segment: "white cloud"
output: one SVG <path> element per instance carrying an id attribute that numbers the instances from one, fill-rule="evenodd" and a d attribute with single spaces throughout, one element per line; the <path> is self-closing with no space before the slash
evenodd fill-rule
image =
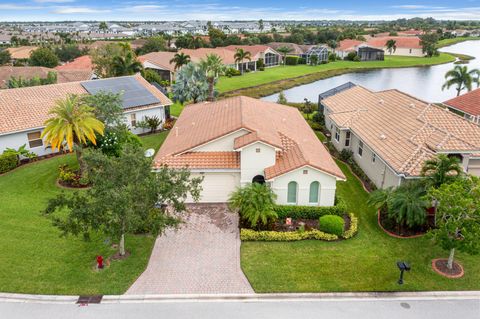
<path id="1" fill-rule="evenodd" d="M 57 14 L 91 14 L 106 13 L 111 12 L 111 10 L 103 9 L 99 9 L 84 7 L 58 7 L 52 11 L 52 13 Z"/>
<path id="2" fill-rule="evenodd" d="M 39 3 L 71 3 L 76 1 L 74 0 L 33 0 L 34 2 Z"/>
<path id="3" fill-rule="evenodd" d="M 12 3 L 6 3 L 4 4 L 0 4 L 0 10 L 27 10 L 38 9 L 42 9 L 42 7 L 36 6 L 32 6 L 20 5 Z"/>

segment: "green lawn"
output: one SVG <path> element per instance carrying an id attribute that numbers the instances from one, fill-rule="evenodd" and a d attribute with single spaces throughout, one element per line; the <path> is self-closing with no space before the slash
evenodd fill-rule
<path id="1" fill-rule="evenodd" d="M 480 290 L 480 256 L 474 257 L 458 253 L 458 259 L 465 268 L 465 276 L 460 279 L 447 279 L 433 272 L 431 268 L 431 259 L 439 257 L 448 257 L 448 253 L 436 247 L 427 238 L 411 239 L 398 239 L 390 237 L 381 231 L 377 224 L 375 211 L 366 205 L 368 194 L 364 191 L 359 182 L 351 173 L 345 164 L 338 162 L 348 181 L 338 183 L 338 194 L 346 199 L 350 210 L 358 215 L 360 224 L 358 235 L 352 239 L 339 242 L 306 241 L 294 242 L 243 242 L 241 249 L 241 264 L 245 273 L 256 292 L 260 293 L 273 292 L 312 292 L 341 291 L 448 290 Z M 396 283 L 399 273 L 395 262 L 399 260 L 405 260 L 411 263 L 412 271 L 405 274 L 405 283 L 402 287 Z"/>
<path id="2" fill-rule="evenodd" d="M 315 73 L 320 73 L 329 71 L 349 69 L 347 70 L 363 69 L 386 68 L 400 67 L 423 66 L 452 62 L 455 58 L 448 54 L 442 53 L 437 57 L 427 58 L 399 56 L 385 56 L 385 61 L 354 62 L 350 61 L 340 61 L 314 66 L 305 65 L 289 66 L 281 66 L 268 68 L 263 71 L 253 72 L 231 78 L 225 77 L 220 78 L 216 87 L 219 92 L 221 93 L 264 84 L 276 81 L 288 79 Z"/>
<path id="3" fill-rule="evenodd" d="M 73 237 L 61 238 L 58 231 L 40 212 L 44 209 L 48 199 L 53 197 L 61 191 L 55 184 L 58 166 L 65 163 L 75 166 L 76 162 L 74 155 L 65 155 L 33 163 L 19 168 L 0 177 L 0 270 L 0 292 L 38 293 L 43 294 L 123 294 L 146 267 L 155 238 L 147 236 L 127 236 L 126 241 L 127 248 L 132 254 L 127 260 L 112 262 L 111 267 L 101 272 L 94 272 L 95 257 L 100 254 L 106 256 L 112 255 L 114 251 L 105 241 L 105 236 L 95 235 L 91 242 L 85 242 L 80 238 Z M 168 133 L 163 132 L 155 135 L 148 135 L 142 138 L 146 147 L 158 149 Z"/>
<path id="4" fill-rule="evenodd" d="M 462 42 L 466 41 L 475 40 L 480 40 L 480 37 L 455 37 L 457 38 L 446 39 L 440 40 L 438 43 L 438 47 L 443 47 L 448 46 Z"/>

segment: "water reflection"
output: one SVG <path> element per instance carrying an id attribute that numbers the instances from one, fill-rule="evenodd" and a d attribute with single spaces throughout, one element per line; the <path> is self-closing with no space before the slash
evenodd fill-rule
<path id="1" fill-rule="evenodd" d="M 358 73 L 350 73 L 314 82 L 284 91 L 287 100 L 293 102 L 302 102 L 305 97 L 313 101 L 318 101 L 318 94 L 349 81 L 366 87 L 375 91 L 389 89 L 397 89 L 429 102 L 440 102 L 456 96 L 456 92 L 453 87 L 443 92 L 441 88 L 444 82 L 444 76 L 447 71 L 453 68 L 453 62 L 448 64 L 426 67 L 419 67 L 396 69 L 388 69 L 374 70 Z M 443 48 L 440 51 L 460 53 L 477 57 L 468 64 L 468 68 L 480 68 L 480 41 L 470 41 Z M 276 101 L 278 97 L 278 93 L 262 99 L 272 101 Z"/>

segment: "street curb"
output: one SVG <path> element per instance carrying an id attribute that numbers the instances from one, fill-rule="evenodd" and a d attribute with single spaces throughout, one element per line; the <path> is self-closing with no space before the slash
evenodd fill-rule
<path id="1" fill-rule="evenodd" d="M 251 302 L 302 301 L 317 300 L 329 301 L 370 300 L 374 299 L 379 300 L 408 300 L 415 299 L 419 300 L 440 299 L 476 299 L 480 300 L 480 291 L 428 291 L 424 292 L 375 292 L 341 293 L 299 293 L 245 294 L 180 294 L 158 295 L 104 295 L 100 304 L 138 303 L 179 302 Z M 77 302 L 79 296 L 34 295 L 24 294 L 20 294 L 0 293 L 0 302 L 25 303 L 42 303 L 73 304 Z"/>

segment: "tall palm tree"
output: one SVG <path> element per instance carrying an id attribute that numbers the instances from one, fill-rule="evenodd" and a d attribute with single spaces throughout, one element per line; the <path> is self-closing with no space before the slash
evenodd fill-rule
<path id="1" fill-rule="evenodd" d="M 282 54 L 283 58 L 283 63 L 285 66 L 286 58 L 287 54 L 292 50 L 291 48 L 286 46 L 282 46 L 277 49 L 278 52 Z"/>
<path id="2" fill-rule="evenodd" d="M 427 177 L 430 185 L 436 188 L 440 187 L 443 183 L 449 183 L 455 180 L 459 176 L 463 175 L 463 170 L 461 166 L 458 158 L 454 157 L 449 157 L 444 154 L 440 154 L 435 158 L 425 161 L 421 171 L 421 175 Z"/>
<path id="3" fill-rule="evenodd" d="M 378 189 L 374 191 L 369 195 L 369 199 L 367 200 L 367 204 L 372 206 L 376 208 L 377 210 L 386 211 L 388 207 L 388 204 L 392 196 L 393 192 L 393 187 L 388 187 L 390 188 L 382 189 Z"/>
<path id="4" fill-rule="evenodd" d="M 219 76 L 224 74 L 225 70 L 225 67 L 221 58 L 221 57 L 215 54 L 208 54 L 205 59 L 200 60 L 200 66 L 204 71 L 206 75 L 209 88 L 208 91 L 208 96 L 207 101 L 214 101 L 215 97 L 214 91 L 214 86 Z"/>
<path id="5" fill-rule="evenodd" d="M 443 91 L 446 87 L 448 89 L 452 86 L 456 86 L 457 96 L 459 96 L 462 90 L 466 89 L 471 92 L 473 83 L 477 84 L 477 88 L 480 84 L 480 70 L 476 69 L 468 70 L 467 66 L 460 66 L 456 65 L 452 70 L 448 71 L 445 75 L 446 82 L 443 84 L 442 89 Z"/>
<path id="6" fill-rule="evenodd" d="M 431 205 L 424 197 L 426 193 L 424 186 L 418 182 L 412 182 L 403 185 L 395 190 L 392 194 L 389 200 L 388 205 L 387 215 L 395 220 L 399 226 L 407 225 L 409 227 L 424 225 L 426 221 L 427 212 L 426 209 Z"/>
<path id="7" fill-rule="evenodd" d="M 132 75 L 136 73 L 141 72 L 143 68 L 142 64 L 136 58 L 135 54 L 131 51 L 127 51 L 123 56 L 119 55 L 114 57 L 112 61 L 112 67 L 114 76 L 119 76 Z"/>
<path id="8" fill-rule="evenodd" d="M 41 137 L 46 139 L 44 140 L 50 144 L 53 150 L 60 150 L 65 141 L 70 151 L 75 151 L 82 175 L 86 168 L 82 156 L 82 148 L 87 142 L 87 140 L 96 145 L 96 134 L 104 135 L 104 124 L 95 117 L 94 112 L 94 108 L 85 104 L 82 98 L 77 95 L 70 95 L 64 100 L 57 101 L 55 107 L 48 113 L 53 116 L 45 121 L 45 128 L 42 133 Z"/>
<path id="9" fill-rule="evenodd" d="M 396 45 L 396 41 L 392 39 L 391 39 L 387 41 L 386 44 L 387 51 L 388 51 L 390 55 L 395 52 L 397 47 Z"/>
<path id="10" fill-rule="evenodd" d="M 235 55 L 234 53 L 234 58 L 236 63 L 240 63 L 242 65 L 241 70 L 242 75 L 244 70 L 243 64 L 243 61 L 246 60 L 251 61 L 251 53 L 248 51 L 246 51 L 241 48 L 237 48 L 236 51 Z"/>
<path id="11" fill-rule="evenodd" d="M 338 46 L 338 42 L 335 40 L 329 40 L 328 42 L 328 46 L 332 49 L 334 54 L 337 52 L 335 51 Z"/>
<path id="12" fill-rule="evenodd" d="M 175 70 L 179 69 L 184 65 L 188 64 L 190 61 L 190 56 L 186 54 L 182 53 L 176 53 L 172 59 L 168 62 L 175 64 L 174 69 Z"/>

